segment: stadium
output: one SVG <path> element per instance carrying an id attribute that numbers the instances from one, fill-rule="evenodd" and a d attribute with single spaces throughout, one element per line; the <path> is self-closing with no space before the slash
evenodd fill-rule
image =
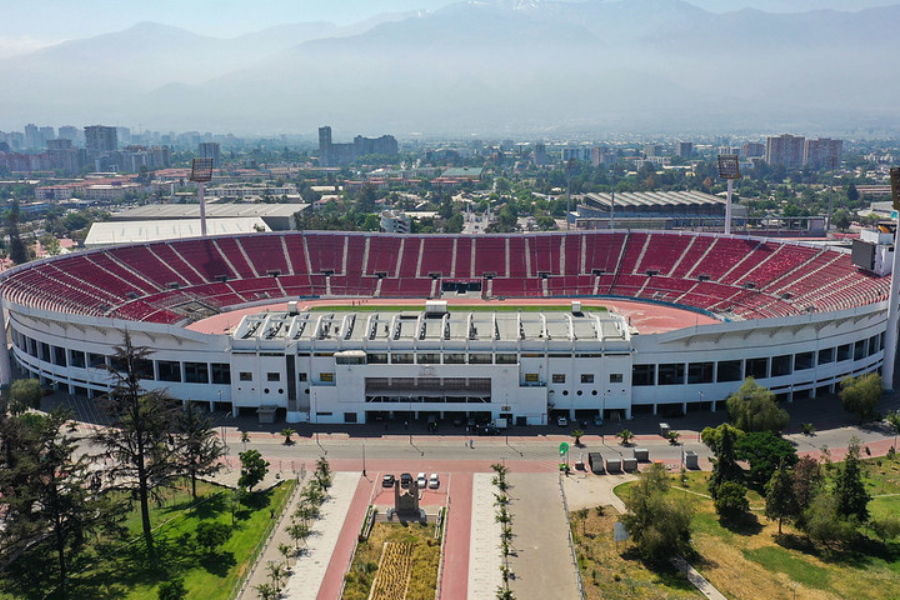
<path id="1" fill-rule="evenodd" d="M 145 389 L 165 388 L 172 397 L 294 422 L 363 423 L 384 418 L 454 418 L 505 419 L 516 424 L 547 424 L 557 418 L 630 418 L 632 413 L 713 410 L 750 375 L 787 401 L 831 392 L 843 377 L 878 370 L 883 362 L 890 279 L 854 266 L 850 253 L 792 242 L 688 232 L 582 231 L 517 235 L 406 235 L 336 232 L 283 232 L 156 242 L 96 249 L 30 263 L 4 273 L 0 283 L 12 340 L 11 355 L 21 370 L 69 393 L 93 396 L 109 391 L 108 365 L 125 332 L 153 353 L 142 369 Z"/>

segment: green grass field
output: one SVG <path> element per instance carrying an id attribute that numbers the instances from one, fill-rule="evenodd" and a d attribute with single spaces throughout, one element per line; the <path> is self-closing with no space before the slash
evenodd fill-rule
<path id="1" fill-rule="evenodd" d="M 469 305 L 448 305 L 449 312 L 465 313 L 474 312 L 567 312 L 571 311 L 571 306 L 566 304 L 530 305 L 521 305 L 497 303 Z M 423 312 L 425 307 L 424 303 L 419 305 L 389 305 L 379 304 L 343 305 L 318 305 L 309 307 L 309 312 Z M 608 308 L 598 305 L 583 305 L 583 310 L 606 312 Z"/>
<path id="2" fill-rule="evenodd" d="M 761 511 L 764 501 L 757 493 L 748 494 L 754 517 L 751 522 L 739 528 L 727 528 L 721 524 L 710 499 L 685 492 L 678 481 L 681 475 L 672 475 L 672 493 L 688 498 L 696 510 L 693 522 L 693 544 L 699 556 L 694 565 L 708 580 L 728 598 L 738 600 L 765 599 L 800 600 L 837 600 L 850 597 L 861 600 L 885 600 L 897 597 L 897 586 L 900 581 L 900 540 L 883 544 L 865 528 L 861 528 L 862 542 L 854 547 L 835 551 L 815 547 L 802 532 L 785 523 L 783 536 L 777 536 L 777 523 L 768 521 Z M 900 493 L 900 460 L 868 459 L 863 462 L 866 484 L 872 494 L 879 494 L 868 504 L 872 517 L 900 513 L 900 495 L 890 495 Z M 687 489 L 705 495 L 708 473 L 689 473 Z M 622 484 L 614 490 L 622 498 L 630 484 Z M 671 591 L 663 585 L 658 597 L 671 597 Z M 611 595 L 607 591 L 605 597 L 642 598 L 638 595 Z M 629 569 L 640 568 L 640 561 L 632 560 Z M 592 579 L 585 574 L 586 584 Z"/>
<path id="3" fill-rule="evenodd" d="M 206 600 L 227 600 L 235 584 L 248 567 L 251 556 L 272 522 L 271 511 L 280 514 L 296 482 L 288 481 L 269 491 L 256 494 L 249 506 L 242 506 L 236 512 L 235 527 L 229 540 L 209 555 L 192 541 L 194 532 L 201 521 L 210 520 L 231 524 L 231 512 L 228 502 L 230 491 L 207 483 L 198 484 L 199 503 L 192 506 L 188 490 L 184 488 L 166 493 L 161 505 L 153 504 L 151 521 L 156 529 L 157 557 L 150 563 L 143 554 L 137 507 L 129 512 L 123 523 L 127 531 L 125 539 L 93 540 L 73 570 L 72 587 L 68 597 L 73 600 L 121 599 L 138 600 L 157 600 L 159 583 L 178 577 L 183 577 L 189 598 L 202 598 Z M 58 596 L 48 595 L 55 583 L 55 555 L 45 551 L 36 554 L 26 570 L 18 570 L 2 580 L 0 596 L 1 600 L 53 598 Z"/>

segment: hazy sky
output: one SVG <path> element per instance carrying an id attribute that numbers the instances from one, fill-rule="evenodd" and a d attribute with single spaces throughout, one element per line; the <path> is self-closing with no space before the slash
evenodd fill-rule
<path id="1" fill-rule="evenodd" d="M 452 3 L 456 0 L 155 0 L 140 2 L 125 0 L 0 0 L 0 58 L 68 39 L 87 37 L 124 29 L 142 21 L 153 21 L 185 28 L 198 33 L 221 37 L 229 37 L 283 23 L 323 20 L 344 24 L 364 20 L 380 13 L 424 9 L 434 9 Z M 834 8 L 852 10 L 893 3 L 897 0 L 689 0 L 693 4 L 714 11 L 732 10 L 746 6 L 781 12 L 796 12 L 820 8 Z"/>

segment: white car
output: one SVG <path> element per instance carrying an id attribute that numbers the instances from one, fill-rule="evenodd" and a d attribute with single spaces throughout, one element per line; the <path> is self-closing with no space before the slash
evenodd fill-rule
<path id="1" fill-rule="evenodd" d="M 423 489 L 427 487 L 427 481 L 425 472 L 419 472 L 416 479 L 418 488 Z"/>
<path id="2" fill-rule="evenodd" d="M 565 417 L 561 416 L 557 418 L 557 423 L 559 427 L 564 427 L 568 426 L 568 419 Z"/>
<path id="3" fill-rule="evenodd" d="M 440 481 L 437 473 L 432 473 L 429 479 L 428 487 L 432 489 L 438 489 L 440 485 Z"/>

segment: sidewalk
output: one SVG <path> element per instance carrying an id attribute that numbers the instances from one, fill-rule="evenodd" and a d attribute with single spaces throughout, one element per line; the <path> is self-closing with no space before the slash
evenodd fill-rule
<path id="1" fill-rule="evenodd" d="M 467 585 L 467 600 L 491 600 L 496 598 L 496 590 L 502 584 L 500 543 L 501 525 L 495 520 L 494 489 L 492 482 L 493 473 L 475 473 L 473 480 L 471 515 L 471 528 Z"/>

